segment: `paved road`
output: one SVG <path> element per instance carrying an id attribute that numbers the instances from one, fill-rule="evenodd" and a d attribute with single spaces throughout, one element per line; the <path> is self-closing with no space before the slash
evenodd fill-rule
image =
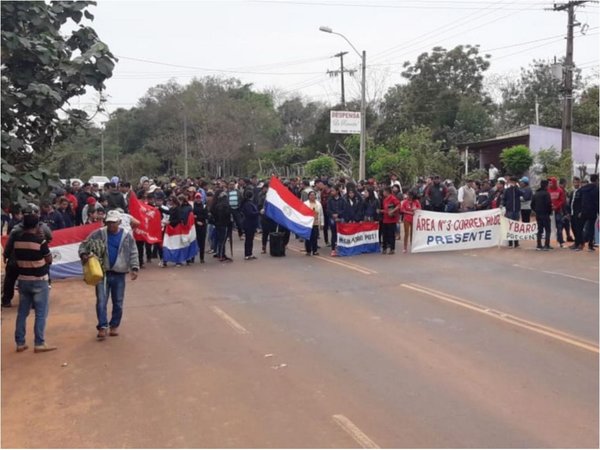
<path id="1" fill-rule="evenodd" d="M 154 266 L 142 271 L 139 281 L 128 284 L 122 336 L 95 342 L 94 294 L 83 282 L 55 282 L 46 339 L 60 346 L 59 351 L 40 355 L 13 352 L 14 310 L 2 311 L 2 447 L 306 447 L 310 448 L 397 447 L 598 447 L 598 253 L 535 252 L 530 244 L 519 250 L 498 249 L 432 254 L 365 255 L 353 258 L 308 257 L 292 249 L 284 259 L 265 257 L 247 263 L 240 258 L 241 245 L 237 245 L 235 262 L 223 265 L 211 259 L 203 266 L 163 269 Z"/>

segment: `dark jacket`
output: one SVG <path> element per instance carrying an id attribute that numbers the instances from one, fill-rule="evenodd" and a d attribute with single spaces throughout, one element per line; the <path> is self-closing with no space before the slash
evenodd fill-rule
<path id="1" fill-rule="evenodd" d="M 343 216 L 344 222 L 359 222 L 363 220 L 363 209 L 362 200 L 357 193 L 352 201 L 347 195 L 345 198 L 345 206 Z"/>
<path id="2" fill-rule="evenodd" d="M 126 203 L 125 198 L 122 193 L 118 192 L 110 192 L 106 195 L 108 203 L 106 209 L 107 212 L 114 209 L 121 208 L 124 212 L 128 212 Z"/>
<path id="3" fill-rule="evenodd" d="M 503 204 L 506 208 L 506 212 L 520 212 L 521 208 L 521 203 L 520 198 L 522 194 L 518 186 L 512 185 L 506 188 L 504 193 L 503 200 Z"/>
<path id="4" fill-rule="evenodd" d="M 40 222 L 47 224 L 49 228 L 53 231 L 58 230 L 65 228 L 65 224 L 62 215 L 58 212 L 53 210 L 46 214 L 43 211 L 40 215 Z"/>
<path id="5" fill-rule="evenodd" d="M 568 213 L 577 218 L 581 211 L 582 204 L 581 193 L 581 188 L 575 189 L 569 193 L 568 200 Z"/>
<path id="6" fill-rule="evenodd" d="M 534 195 L 532 199 L 531 206 L 537 217 L 549 217 L 552 212 L 552 202 L 549 194 L 547 190 L 543 189 L 538 189 Z"/>
<path id="7" fill-rule="evenodd" d="M 371 196 L 362 202 L 363 206 L 363 213 L 362 211 L 363 220 L 370 219 L 368 220 L 379 221 L 379 216 L 376 209 L 380 209 L 380 203 L 378 199 L 373 196 Z"/>
<path id="8" fill-rule="evenodd" d="M 328 200 L 327 210 L 330 218 L 333 219 L 332 214 L 338 214 L 338 219 L 342 219 L 346 207 L 346 203 L 345 199 L 341 196 L 337 198 L 330 196 Z"/>
<path id="9" fill-rule="evenodd" d="M 580 188 L 581 194 L 581 217 L 584 219 L 592 219 L 596 218 L 598 214 L 599 204 L 599 189 L 598 185 L 592 183 L 588 183 Z"/>
<path id="10" fill-rule="evenodd" d="M 208 221 L 209 211 L 205 204 L 201 202 L 194 202 L 193 209 L 193 213 L 195 217 L 195 221 L 197 222 L 199 221 L 203 223 L 203 225 L 198 225 L 196 222 L 196 226 L 206 226 Z"/>
<path id="11" fill-rule="evenodd" d="M 243 216 L 242 225 L 244 232 L 249 233 L 254 233 L 258 227 L 259 212 L 257 207 L 252 200 L 247 200 L 247 199 L 243 201 L 240 210 Z"/>
<path id="12" fill-rule="evenodd" d="M 215 227 L 225 227 L 230 225 L 231 221 L 231 209 L 229 205 L 227 197 L 222 197 L 216 200 L 211 210 L 211 213 L 213 217 Z"/>

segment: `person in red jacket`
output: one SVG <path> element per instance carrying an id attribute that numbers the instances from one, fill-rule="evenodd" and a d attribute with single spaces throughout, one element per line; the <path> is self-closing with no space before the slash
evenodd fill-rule
<path id="1" fill-rule="evenodd" d="M 384 197 L 382 203 L 382 209 L 381 211 L 383 219 L 383 241 L 382 245 L 383 247 L 382 254 L 386 254 L 389 247 L 389 255 L 395 254 L 395 229 L 399 214 L 400 206 L 400 202 L 391 192 L 391 187 L 385 187 L 383 193 Z"/>
<path id="2" fill-rule="evenodd" d="M 558 184 L 556 177 L 549 177 L 549 184 L 548 193 L 550 194 L 552 205 L 552 209 L 554 213 L 557 236 L 557 240 L 561 248 L 564 248 L 563 229 L 563 211 L 566 201 L 566 193 Z"/>

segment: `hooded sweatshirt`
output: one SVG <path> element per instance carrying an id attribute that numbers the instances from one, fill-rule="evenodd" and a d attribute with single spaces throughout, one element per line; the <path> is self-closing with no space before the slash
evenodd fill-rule
<path id="1" fill-rule="evenodd" d="M 549 183 L 548 192 L 551 198 L 552 204 L 552 208 L 554 212 L 561 212 L 566 202 L 566 195 L 564 190 L 558 185 L 556 177 L 549 177 Z"/>

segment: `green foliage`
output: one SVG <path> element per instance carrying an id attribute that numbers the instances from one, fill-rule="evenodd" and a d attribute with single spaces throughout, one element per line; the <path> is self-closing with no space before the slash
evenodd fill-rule
<path id="1" fill-rule="evenodd" d="M 75 130 L 89 119 L 84 111 L 68 107 L 67 100 L 85 93 L 88 85 L 100 92 L 104 87 L 104 81 L 111 76 L 116 60 L 92 28 L 81 24 L 69 34 L 65 34 L 65 24 L 70 20 L 78 25 L 84 17 L 89 20 L 94 19 L 87 9 L 96 2 L 79 1 L 75 2 L 57 1 L 50 3 L 35 1 L 1 2 L 2 28 L 1 32 L 2 70 L 1 96 L 2 100 L 2 131 L 1 140 L 2 152 L 8 167 L 14 168 L 12 175 L 2 164 L 2 197 L 22 202 L 26 195 L 44 195 L 49 186 L 47 181 L 53 178 L 38 167 L 46 163 L 46 157 L 53 145 L 73 134 Z"/>
<path id="2" fill-rule="evenodd" d="M 575 103 L 573 111 L 573 131 L 595 136 L 599 136 L 599 126 L 600 122 L 599 113 L 600 109 L 599 94 L 599 86 L 595 85 L 587 88 L 583 93 L 580 99 Z"/>
<path id="3" fill-rule="evenodd" d="M 480 56 L 478 46 L 456 46 L 449 51 L 441 47 L 434 47 L 430 53 L 422 53 L 414 64 L 405 63 L 402 75 L 409 83 L 405 85 L 397 85 L 388 90 L 382 106 L 383 119 L 377 134 L 378 140 L 385 141 L 402 132 L 416 126 L 424 126 L 431 129 L 435 140 L 442 140 L 446 146 L 489 135 L 491 129 L 490 110 L 490 100 L 483 92 L 483 72 L 489 68 L 488 55 Z"/>
<path id="4" fill-rule="evenodd" d="M 337 170 L 337 166 L 334 159 L 328 156 L 322 156 L 318 158 L 308 162 L 306 166 L 306 174 L 310 176 L 316 177 L 325 176 L 331 177 L 335 174 Z"/>
<path id="5" fill-rule="evenodd" d="M 466 179 L 479 180 L 487 180 L 489 175 L 487 170 L 483 169 L 478 169 L 471 171 L 465 176 L 465 181 Z"/>
<path id="6" fill-rule="evenodd" d="M 520 176 L 528 170 L 533 162 L 533 158 L 528 147 L 524 145 L 517 145 L 503 150 L 500 156 L 500 158 L 504 166 L 509 173 L 515 176 Z"/>
<path id="7" fill-rule="evenodd" d="M 545 177 L 553 176 L 559 178 L 571 179 L 573 167 L 572 154 L 571 150 L 566 150 L 560 153 L 552 147 L 553 148 L 540 150 L 536 155 L 537 168 L 536 173 Z"/>

